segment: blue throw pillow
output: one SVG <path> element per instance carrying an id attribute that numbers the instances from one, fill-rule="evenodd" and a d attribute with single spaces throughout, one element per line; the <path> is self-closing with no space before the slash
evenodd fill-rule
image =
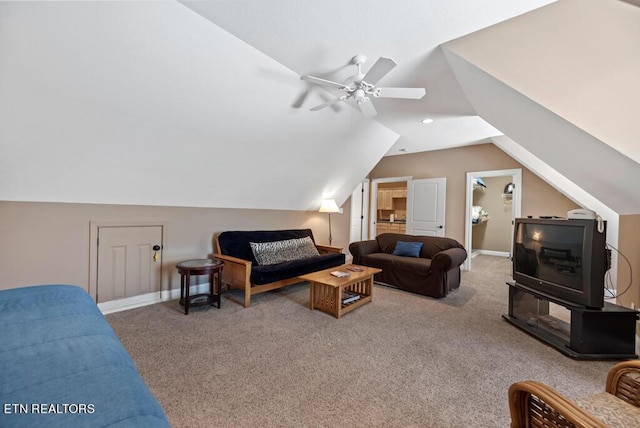
<path id="1" fill-rule="evenodd" d="M 420 253 L 423 243 L 421 242 L 409 242 L 397 241 L 393 253 L 394 255 L 410 257 L 419 257 Z"/>

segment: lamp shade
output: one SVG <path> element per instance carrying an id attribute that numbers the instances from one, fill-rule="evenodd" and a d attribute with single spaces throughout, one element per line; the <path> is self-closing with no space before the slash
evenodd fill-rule
<path id="1" fill-rule="evenodd" d="M 336 203 L 335 199 L 324 199 L 320 207 L 319 212 L 328 213 L 335 213 L 339 212 L 339 208 Z"/>

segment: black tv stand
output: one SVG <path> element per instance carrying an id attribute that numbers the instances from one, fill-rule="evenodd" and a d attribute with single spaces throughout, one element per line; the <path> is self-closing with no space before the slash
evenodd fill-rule
<path id="1" fill-rule="evenodd" d="M 639 312 L 606 302 L 602 309 L 588 308 L 544 295 L 531 290 L 515 282 L 507 282 L 509 289 L 509 313 L 502 316 L 507 321 L 572 358 L 599 360 L 632 359 L 638 358 L 635 352 L 636 322 Z M 554 303 L 564 307 L 570 311 L 570 322 L 564 321 L 549 314 L 549 303 Z"/>

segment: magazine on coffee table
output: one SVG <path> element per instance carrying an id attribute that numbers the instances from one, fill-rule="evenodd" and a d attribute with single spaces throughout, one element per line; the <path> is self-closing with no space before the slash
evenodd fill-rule
<path id="1" fill-rule="evenodd" d="M 347 272 L 337 271 L 333 271 L 329 273 L 336 277 L 342 278 L 343 277 L 347 277 L 351 275 Z"/>
<path id="2" fill-rule="evenodd" d="M 361 296 L 357 293 L 346 290 L 345 289 L 342 293 L 342 304 L 346 304 L 351 303 L 359 299 L 360 299 Z"/>

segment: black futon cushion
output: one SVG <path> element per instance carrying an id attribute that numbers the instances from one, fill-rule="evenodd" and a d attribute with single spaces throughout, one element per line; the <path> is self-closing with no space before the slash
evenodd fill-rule
<path id="1" fill-rule="evenodd" d="M 257 263 L 251 248 L 250 242 L 258 243 L 278 241 L 308 237 L 313 240 L 313 235 L 311 229 L 294 229 L 292 230 L 275 230 L 253 231 L 230 231 L 222 232 L 218 238 L 218 243 L 220 247 L 220 252 L 223 254 L 251 261 L 255 264 Z"/>
<path id="2" fill-rule="evenodd" d="M 290 261 L 272 265 L 266 265 L 262 266 L 254 265 L 251 271 L 251 282 L 257 285 L 261 285 L 295 277 L 317 271 L 341 265 L 345 263 L 345 255 L 341 253 L 329 253 L 309 258 Z"/>

